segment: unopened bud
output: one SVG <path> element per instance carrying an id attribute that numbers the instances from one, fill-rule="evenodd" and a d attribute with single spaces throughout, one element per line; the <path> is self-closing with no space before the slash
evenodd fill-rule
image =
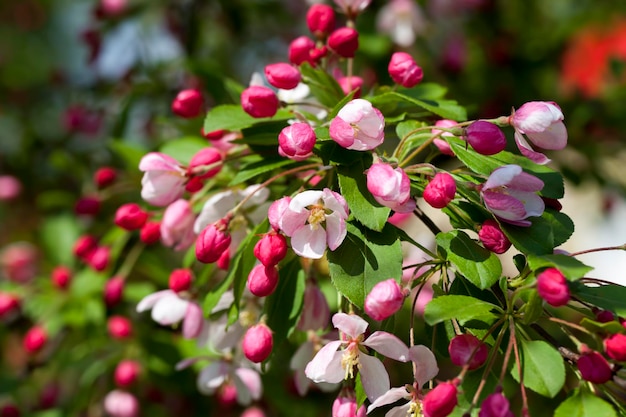
<path id="1" fill-rule="evenodd" d="M 286 63 L 274 63 L 266 66 L 264 70 L 268 83 L 274 87 L 281 89 L 288 90 L 294 89 L 300 82 L 302 78 L 299 70 L 293 66 Z"/>
<path id="2" fill-rule="evenodd" d="M 179 92 L 173 101 L 171 107 L 174 114 L 184 118 L 194 118 L 198 116 L 202 113 L 203 103 L 203 99 L 202 95 L 198 90 L 192 89 L 187 89 Z"/>
<path id="3" fill-rule="evenodd" d="M 249 274 L 247 282 L 250 292 L 257 297 L 264 297 L 273 293 L 277 287 L 278 281 L 278 273 L 275 266 L 264 266 L 262 263 L 254 267 Z"/>
<path id="4" fill-rule="evenodd" d="M 112 338 L 120 340 L 129 338 L 132 334 L 132 323 L 126 318 L 122 316 L 113 316 L 109 318 L 107 323 L 107 327 L 109 334 Z"/>
<path id="5" fill-rule="evenodd" d="M 279 106 L 279 101 L 275 92 L 268 88 L 263 86 L 251 86 L 243 91 L 241 94 L 241 103 L 244 111 L 254 118 L 258 118 L 271 117 L 275 115 Z"/>
<path id="6" fill-rule="evenodd" d="M 479 240 L 480 240 L 485 248 L 497 254 L 501 254 L 507 251 L 511 247 L 511 243 L 496 221 L 492 219 L 487 219 L 482 225 L 478 233 Z"/>
<path id="7" fill-rule="evenodd" d="M 388 71 L 391 77 L 394 82 L 407 88 L 413 87 L 422 81 L 423 77 L 423 71 L 421 67 L 417 65 L 412 56 L 404 52 L 395 52 L 392 56 L 388 66 Z"/>
<path id="8" fill-rule="evenodd" d="M 484 364 L 487 358 L 489 352 L 488 347 L 472 334 L 467 333 L 465 334 L 458 335 L 451 339 L 448 349 L 452 363 L 458 366 L 463 366 L 468 365 L 468 370 L 473 370 L 478 368 Z"/>
<path id="9" fill-rule="evenodd" d="M 332 32 L 328 39 L 328 46 L 336 53 L 342 57 L 347 58 L 353 58 L 359 46 L 359 37 L 358 33 L 355 29 L 347 27 L 343 27 Z"/>
<path id="10" fill-rule="evenodd" d="M 492 123 L 482 120 L 478 120 L 469 125 L 465 130 L 465 138 L 472 148 L 482 155 L 492 155 L 500 152 L 506 148 L 506 139 L 504 134 L 499 127 Z"/>
<path id="11" fill-rule="evenodd" d="M 124 288 L 124 279 L 120 276 L 115 276 L 108 280 L 105 284 L 104 291 L 103 295 L 105 303 L 107 307 L 111 307 L 119 303 L 122 297 Z"/>
<path id="12" fill-rule="evenodd" d="M 456 184 L 453 177 L 447 173 L 443 172 L 441 173 L 437 173 L 424 189 L 423 196 L 424 200 L 430 205 L 435 208 L 444 208 L 453 200 L 456 193 Z"/>
<path id="13" fill-rule="evenodd" d="M 216 224 L 211 224 L 204 228 L 197 238 L 195 251 L 197 260 L 204 263 L 211 263 L 216 262 L 229 247 L 231 243 L 231 237 L 229 233 L 216 226 Z"/>
<path id="14" fill-rule="evenodd" d="M 335 27 L 335 13 L 332 7 L 324 4 L 314 4 L 309 9 L 306 16 L 307 25 L 309 29 L 317 38 L 324 39 Z"/>
<path id="15" fill-rule="evenodd" d="M 72 271 L 68 267 L 62 266 L 58 266 L 53 269 L 51 275 L 52 281 L 55 286 L 60 289 L 65 289 L 69 286 L 72 275 Z"/>
<path id="16" fill-rule="evenodd" d="M 271 330 L 264 324 L 257 324 L 257 325 L 250 327 L 245 334 L 242 341 L 242 348 L 246 358 L 255 363 L 259 363 L 265 361 L 271 354 L 273 347 L 273 338 Z"/>
<path id="17" fill-rule="evenodd" d="M 537 289 L 539 296 L 549 304 L 555 307 L 566 305 L 570 298 L 569 288 L 565 277 L 557 268 L 547 268 L 537 275 Z"/>
<path id="18" fill-rule="evenodd" d="M 287 243 L 285 238 L 282 234 L 276 233 L 268 233 L 261 238 L 254 247 L 254 256 L 264 265 L 269 267 L 277 265 L 287 254 Z"/>
<path id="19" fill-rule="evenodd" d="M 94 177 L 94 182 L 99 190 L 107 187 L 111 185 L 115 182 L 117 178 L 117 174 L 114 168 L 108 167 L 102 167 L 95 172 Z"/>
<path id="20" fill-rule="evenodd" d="M 145 224 L 148 218 L 148 213 L 141 208 L 137 203 L 127 203 L 118 208 L 115 215 L 115 224 L 120 227 L 128 231 L 137 230 L 141 229 Z"/>
<path id="21" fill-rule="evenodd" d="M 32 354 L 36 353 L 42 349 L 46 343 L 48 339 L 47 333 L 43 327 L 39 326 L 34 326 L 29 329 L 25 335 L 23 339 L 23 346 L 27 353 Z"/>
<path id="22" fill-rule="evenodd" d="M 208 147 L 200 150 L 191 158 L 188 169 L 188 172 L 194 176 L 194 178 L 203 179 L 213 178 L 214 176 L 221 171 L 222 165 L 220 164 L 208 170 L 202 171 L 202 167 L 214 165 L 222 160 L 222 153 L 213 147 Z M 200 183 L 200 188 L 202 187 L 202 183 Z"/>
<path id="23" fill-rule="evenodd" d="M 147 245 L 153 244 L 159 241 L 161 237 L 161 223 L 157 221 L 158 222 L 152 222 L 148 221 L 140 230 L 140 240 Z"/>
<path id="24" fill-rule="evenodd" d="M 116 367 L 114 374 L 114 379 L 117 386 L 124 388 L 129 386 L 133 384 L 137 379 L 141 371 L 141 367 L 139 363 L 133 360 L 122 360 Z"/>
<path id="25" fill-rule="evenodd" d="M 455 383 L 451 382 L 445 382 L 438 385 L 425 396 L 422 403 L 422 410 L 425 417 L 446 417 L 451 414 L 458 402 L 457 393 L 457 387 Z"/>
<path id="26" fill-rule="evenodd" d="M 169 279 L 169 286 L 172 291 L 176 292 L 180 292 L 189 290 L 193 277 L 192 271 L 189 269 L 176 269 L 171 272 Z"/>
<path id="27" fill-rule="evenodd" d="M 610 365 L 608 362 L 598 351 L 587 350 L 582 353 L 577 362 L 577 365 L 583 379 L 596 384 L 602 384 L 612 380 L 613 373 Z"/>
<path id="28" fill-rule="evenodd" d="M 299 65 L 305 62 L 308 62 L 310 58 L 310 53 L 315 47 L 315 42 L 306 36 L 302 36 L 295 39 L 290 43 L 288 53 L 289 61 L 295 65 Z"/>
<path id="29" fill-rule="evenodd" d="M 611 358 L 617 361 L 622 362 L 626 362 L 626 335 L 622 334 L 613 334 L 604 340 L 604 345 L 606 354 Z"/>
<path id="30" fill-rule="evenodd" d="M 364 308 L 366 313 L 375 320 L 381 321 L 395 314 L 403 305 L 405 297 L 405 293 L 395 279 L 391 278 L 377 283 L 365 298 Z"/>

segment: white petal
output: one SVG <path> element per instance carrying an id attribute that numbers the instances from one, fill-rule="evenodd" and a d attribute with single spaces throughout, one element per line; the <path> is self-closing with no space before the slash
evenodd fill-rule
<path id="1" fill-rule="evenodd" d="M 322 258 L 326 249 L 326 232 L 321 226 L 313 227 L 310 225 L 304 225 L 294 232 L 291 238 L 291 245 L 295 253 L 300 256 L 312 259 L 318 259 Z"/>
<path id="2" fill-rule="evenodd" d="M 214 362 L 203 368 L 198 376 L 197 382 L 197 386 L 200 392 L 204 394 L 210 395 L 223 384 L 228 373 L 229 366 L 225 363 L 219 360 L 218 362 Z"/>
<path id="3" fill-rule="evenodd" d="M 377 331 L 368 337 L 362 344 L 373 349 L 387 357 L 403 362 L 407 362 L 409 359 L 409 349 L 401 340 L 394 335 L 390 333 L 382 331 Z"/>
<path id="4" fill-rule="evenodd" d="M 247 368 L 238 368 L 235 370 L 234 381 L 237 387 L 238 397 L 239 400 L 239 392 L 245 393 L 247 392 L 252 399 L 257 400 L 261 397 L 262 393 L 262 382 L 259 374 L 255 370 Z M 241 387 L 239 382 L 241 382 Z M 241 403 L 241 401 L 240 404 L 245 405 Z"/>
<path id="5" fill-rule="evenodd" d="M 307 190 L 293 197 L 289 205 L 289 209 L 296 212 L 300 212 L 304 210 L 308 206 L 315 204 L 317 204 L 322 197 L 323 192 L 318 190 Z"/>
<path id="6" fill-rule="evenodd" d="M 367 409 L 367 413 L 369 413 L 376 408 L 386 405 L 391 404 L 401 399 L 411 399 L 410 395 L 405 387 L 395 387 L 397 388 L 392 388 L 384 394 L 377 398 Z"/>
<path id="7" fill-rule="evenodd" d="M 156 303 L 159 300 L 164 297 L 174 295 L 174 291 L 167 289 L 169 290 L 164 290 L 160 291 L 150 294 L 142 299 L 138 304 L 135 310 L 140 313 L 152 308 Z"/>
<path id="8" fill-rule="evenodd" d="M 359 371 L 361 375 L 361 380 L 365 392 L 369 400 L 373 402 L 379 397 L 389 390 L 390 386 L 389 377 L 385 368 L 381 361 L 374 357 L 361 353 L 359 356 Z"/>
<path id="9" fill-rule="evenodd" d="M 312 359 L 314 346 L 312 342 L 308 341 L 302 344 L 296 351 L 292 357 L 290 361 L 290 369 L 295 371 L 300 369 L 304 369 L 307 363 Z"/>
<path id="10" fill-rule="evenodd" d="M 213 195 L 206 201 L 194 224 L 194 232 L 198 234 L 207 226 L 221 219 L 240 201 L 238 196 L 230 190 L 224 192 L 220 192 Z"/>
<path id="11" fill-rule="evenodd" d="M 328 246 L 330 250 L 334 250 L 338 248 L 344 240 L 347 234 L 347 230 L 345 220 L 339 217 L 336 212 L 332 214 L 326 216 L 326 238 Z"/>
<path id="12" fill-rule="evenodd" d="M 170 325 L 181 321 L 185 315 L 189 302 L 174 295 L 162 298 L 153 306 L 151 317 L 158 323 L 162 325 Z"/>
<path id="13" fill-rule="evenodd" d="M 340 341 L 333 341 L 324 346 L 306 366 L 305 370 L 306 376 L 315 382 L 325 382 L 338 383 L 344 379 L 345 373 L 341 364 L 341 360 L 343 355 L 343 351 L 337 351 L 342 342 Z"/>
<path id="14" fill-rule="evenodd" d="M 435 356 L 430 349 L 423 345 L 417 345 L 411 347 L 409 350 L 409 354 L 410 360 L 416 364 L 417 370 L 415 378 L 420 388 L 427 382 L 431 380 L 437 376 L 439 370 Z"/>
<path id="15" fill-rule="evenodd" d="M 412 402 L 409 402 L 401 406 L 395 407 L 388 411 L 385 415 L 385 417 L 406 417 L 410 408 Z"/>
<path id="16" fill-rule="evenodd" d="M 364 333 L 368 326 L 368 323 L 362 318 L 356 315 L 343 313 L 336 313 L 332 318 L 333 326 L 338 329 L 352 338 L 355 339 L 360 335 Z"/>
<path id="17" fill-rule="evenodd" d="M 491 174 L 488 179 L 485 183 L 483 189 L 488 190 L 493 188 L 497 188 L 501 186 L 506 185 L 516 176 L 522 172 L 522 168 L 517 165 L 504 165 L 494 170 Z"/>

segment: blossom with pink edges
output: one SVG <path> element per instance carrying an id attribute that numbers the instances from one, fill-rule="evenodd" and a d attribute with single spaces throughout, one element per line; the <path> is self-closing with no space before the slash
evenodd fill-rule
<path id="1" fill-rule="evenodd" d="M 184 192 L 186 179 L 184 170 L 175 159 L 165 154 L 156 152 L 152 152 L 145 155 L 141 160 L 139 166 L 140 171 L 144 172 L 142 180 L 142 188 L 141 195 L 144 200 L 153 205 L 162 207 L 170 204 L 180 198 Z"/>
<path id="2" fill-rule="evenodd" d="M 165 246 L 172 247 L 178 251 L 188 249 L 193 243 L 196 236 L 194 230 L 195 215 L 193 213 L 191 205 L 188 200 L 178 199 L 167 207 L 164 212 L 160 227 L 161 241 Z"/>
<path id="3" fill-rule="evenodd" d="M 515 225 L 527 227 L 533 224 L 526 218 L 536 216 L 541 216 L 545 208 L 544 202 L 536 193 L 543 189 L 544 183 L 539 178 L 524 172 L 519 165 L 504 165 L 494 170 L 482 187 L 481 194 L 486 208 L 503 221 Z"/>
<path id="4" fill-rule="evenodd" d="M 407 174 L 402 168 L 398 167 L 394 169 L 391 165 L 384 163 L 374 163 L 367 171 L 367 188 L 379 204 L 390 208 L 396 212 L 405 213 L 412 212 L 416 206 L 415 200 L 411 198 L 410 191 L 410 180 Z"/>
<path id="5" fill-rule="evenodd" d="M 300 161 L 304 160 L 312 156 L 312 151 L 316 142 L 316 136 L 312 127 L 307 123 L 294 123 L 282 129 L 278 137 L 279 146 L 278 151 L 281 156 L 289 158 L 293 160 Z"/>
<path id="6" fill-rule="evenodd" d="M 106 395 L 104 399 L 104 409 L 111 417 L 135 417 L 139 416 L 140 406 L 139 402 L 134 395 L 128 392 L 120 390 L 113 390 Z"/>
<path id="7" fill-rule="evenodd" d="M 402 307 L 405 298 L 407 294 L 393 278 L 377 283 L 368 294 L 365 299 L 364 305 L 364 309 L 367 314 L 375 320 L 381 321 L 393 315 Z"/>
<path id="8" fill-rule="evenodd" d="M 384 117 L 380 111 L 374 107 L 369 101 L 362 99 L 354 99 L 346 104 L 338 113 L 336 117 L 330 122 L 329 133 L 331 138 L 341 146 L 348 149 L 363 151 L 366 150 L 371 150 L 382 144 L 384 137 L 384 130 L 385 124 Z"/>
<path id="9" fill-rule="evenodd" d="M 340 9 L 346 15 L 354 17 L 364 10 L 371 2 L 371 0 L 334 0 L 335 3 Z"/>
<path id="10" fill-rule="evenodd" d="M 560 108 L 556 103 L 552 102 L 532 101 L 534 102 L 528 102 L 523 105 L 513 113 L 509 120 L 515 131 L 515 141 L 521 153 L 533 161 L 540 164 L 544 164 L 550 161 L 544 154 L 534 151 L 526 139 L 526 138 L 534 145 L 542 149 L 555 150 L 563 149 L 567 145 L 568 135 L 567 130 L 563 122 L 564 116 Z"/>
<path id="11" fill-rule="evenodd" d="M 212 395 L 225 385 L 232 382 L 236 388 L 236 399 L 237 403 L 243 406 L 247 406 L 254 400 L 260 399 L 262 394 L 262 382 L 259 373 L 255 370 L 248 367 L 242 366 L 235 361 L 218 360 L 210 363 L 200 371 L 197 381 L 197 386 L 200 392 L 206 395 Z M 177 371 L 183 369 L 196 361 L 185 361 L 180 363 L 176 367 Z"/>
<path id="12" fill-rule="evenodd" d="M 341 195 L 326 188 L 322 190 L 308 190 L 301 193 L 292 198 L 279 223 L 280 228 L 287 236 L 291 237 L 291 245 L 295 253 L 306 258 L 321 259 L 327 247 L 332 251 L 339 247 L 347 235 L 346 222 L 349 213 L 347 203 Z"/>
<path id="13" fill-rule="evenodd" d="M 143 298 L 137 305 L 136 310 L 140 313 L 150 309 L 152 319 L 161 325 L 168 326 L 183 321 L 182 333 L 185 338 L 190 339 L 196 338 L 202 330 L 204 323 L 204 319 L 202 310 L 196 302 L 185 299 L 172 290 L 168 289 L 153 293 Z"/>
<path id="14" fill-rule="evenodd" d="M 389 377 L 383 364 L 379 359 L 365 353 L 362 349 L 370 348 L 385 356 L 404 362 L 409 361 L 409 350 L 403 342 L 392 334 L 378 330 L 365 339 L 364 334 L 369 324 L 365 320 L 355 315 L 350 315 L 343 313 L 337 313 L 332 317 L 333 324 L 341 333 L 341 340 L 330 342 L 319 351 L 305 369 L 306 376 L 315 382 L 321 382 L 338 383 L 345 379 L 354 377 L 355 367 L 360 374 L 362 385 L 369 400 L 373 401 L 389 390 Z"/>

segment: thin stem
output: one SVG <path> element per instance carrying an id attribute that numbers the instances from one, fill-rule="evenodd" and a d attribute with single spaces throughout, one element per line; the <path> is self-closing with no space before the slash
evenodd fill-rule
<path id="1" fill-rule="evenodd" d="M 435 235 L 439 234 L 441 231 L 437 225 L 426 215 L 417 207 L 416 207 L 413 213 L 426 225 L 431 232 Z"/>
<path id="2" fill-rule="evenodd" d="M 549 320 L 556 323 L 573 328 L 579 331 L 592 336 L 594 335 L 587 329 L 581 326 L 556 317 L 549 317 Z"/>
<path id="3" fill-rule="evenodd" d="M 486 367 L 484 371 L 478 388 L 472 400 L 470 407 L 470 411 L 476 406 L 481 393 L 487 381 L 487 377 L 489 373 L 492 369 L 495 361 L 497 351 L 502 342 L 503 337 L 506 330 L 506 328 L 504 325 L 499 333 L 490 356 Z M 501 324 L 505 319 L 501 319 L 498 324 Z"/>
<path id="4" fill-rule="evenodd" d="M 524 376 L 522 371 L 519 351 L 517 343 L 517 339 L 513 338 L 513 347 L 517 366 L 519 375 L 519 381 L 520 389 L 522 397 L 522 416 L 528 416 L 528 401 L 526 391 L 524 385 L 523 376 Z"/>
<path id="5" fill-rule="evenodd" d="M 594 248 L 580 251 L 569 254 L 569 256 L 574 257 L 585 254 L 590 253 L 603 251 L 620 250 L 626 250 L 626 244 L 621 244 L 623 245 L 606 247 Z"/>
<path id="6" fill-rule="evenodd" d="M 402 161 L 398 164 L 398 167 L 402 168 L 406 165 L 423 150 L 427 148 L 439 135 L 435 135 L 433 136 L 423 143 L 408 156 Z"/>
<path id="7" fill-rule="evenodd" d="M 118 271 L 116 275 L 123 279 L 127 279 L 126 278 L 134 266 L 144 248 L 145 248 L 145 244 L 139 241 L 130 251 L 124 260 L 124 262 Z"/>

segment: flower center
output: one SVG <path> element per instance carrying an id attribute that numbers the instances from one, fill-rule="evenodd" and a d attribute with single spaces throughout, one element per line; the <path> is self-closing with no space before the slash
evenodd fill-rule
<path id="1" fill-rule="evenodd" d="M 353 378 L 354 376 L 354 368 L 359 365 L 359 353 L 358 340 L 350 341 L 350 342 L 347 348 L 344 352 L 342 357 L 341 364 L 345 372 L 344 379 Z"/>
<path id="2" fill-rule="evenodd" d="M 326 215 L 324 207 L 319 204 L 317 204 L 310 207 L 310 214 L 308 218 L 308 222 L 312 227 L 314 231 L 322 223 L 325 221 L 325 217 Z"/>

